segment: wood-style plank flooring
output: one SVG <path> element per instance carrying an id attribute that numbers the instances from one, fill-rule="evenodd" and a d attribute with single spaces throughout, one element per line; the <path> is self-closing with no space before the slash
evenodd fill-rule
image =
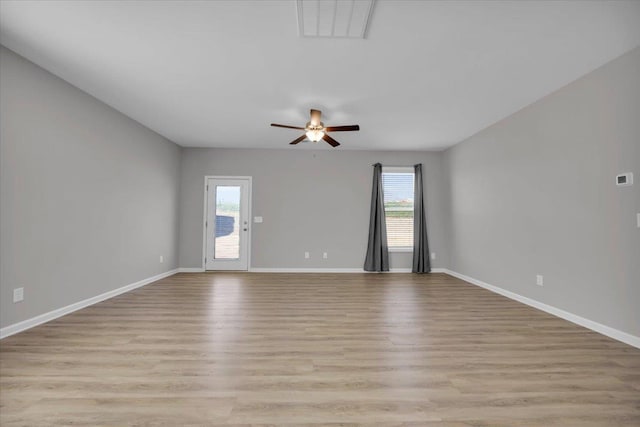
<path id="1" fill-rule="evenodd" d="M 339 426 L 640 426 L 640 350 L 443 274 L 297 274 L 213 273 L 205 274 L 179 274 L 0 341 L 0 422 L 2 426 L 106 425 L 113 426 L 259 426 L 264 425 Z"/>

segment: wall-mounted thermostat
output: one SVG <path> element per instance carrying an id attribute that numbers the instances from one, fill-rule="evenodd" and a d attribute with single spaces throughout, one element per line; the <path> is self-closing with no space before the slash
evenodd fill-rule
<path id="1" fill-rule="evenodd" d="M 619 186 L 629 186 L 633 184 L 633 173 L 630 172 L 626 173 L 620 174 L 616 176 L 616 185 Z"/>

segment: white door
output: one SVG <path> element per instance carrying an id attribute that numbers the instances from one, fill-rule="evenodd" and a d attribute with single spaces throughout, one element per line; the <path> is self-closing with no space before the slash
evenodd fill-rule
<path id="1" fill-rule="evenodd" d="M 248 270 L 249 239 L 250 191 L 250 178 L 219 177 L 210 177 L 206 179 L 207 209 L 205 228 L 205 242 L 206 246 L 205 265 L 206 270 Z"/>

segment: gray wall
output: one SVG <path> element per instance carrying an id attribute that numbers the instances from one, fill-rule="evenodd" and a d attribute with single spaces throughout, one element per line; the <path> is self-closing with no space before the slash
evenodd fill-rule
<path id="1" fill-rule="evenodd" d="M 449 176 L 451 259 L 452 270 L 551 305 L 640 337 L 640 230 L 636 226 L 636 213 L 640 211 L 640 49 L 636 49 L 448 150 L 445 154 Z M 634 172 L 636 184 L 632 187 L 615 187 L 614 176 L 622 172 Z M 544 287 L 535 286 L 536 273 L 544 275 Z"/>
<path id="2" fill-rule="evenodd" d="M 253 215 L 264 216 L 263 224 L 253 224 L 252 266 L 266 268 L 362 268 L 366 245 L 373 162 L 399 166 L 424 163 L 430 247 L 438 256 L 433 267 L 445 267 L 632 334 L 640 336 L 640 231 L 635 225 L 635 215 L 640 209 L 640 54 L 639 48 L 444 152 L 388 152 L 296 149 L 276 150 L 182 149 L 169 141 L 8 50 L 0 48 L 0 235 L 0 323 L 2 327 L 178 267 L 202 267 L 203 176 L 208 175 L 247 175 L 253 177 Z M 636 186 L 615 188 L 614 175 L 628 171 L 635 172 Z M 411 253 L 394 253 L 391 268 L 409 268 Z M 25 302 L 12 304 L 12 289 L 21 285 L 25 287 Z M 535 286 L 535 274 L 544 274 L 545 287 Z M 311 260 L 304 259 L 303 251 L 311 251 Z"/>
<path id="3" fill-rule="evenodd" d="M 445 196 L 443 192 L 442 152 L 388 152 L 300 149 L 274 150 L 209 149 L 184 149 L 182 161 L 180 246 L 180 267 L 202 267 L 203 188 L 205 175 L 233 175 L 253 177 L 253 216 L 263 216 L 265 222 L 252 225 L 252 266 L 266 268 L 363 268 L 367 241 L 372 174 L 372 164 L 378 162 L 390 166 L 411 165 L 421 162 L 425 173 L 426 198 L 430 249 L 438 254 L 434 267 L 448 265 L 448 249 L 446 242 Z M 407 268 L 411 266 L 411 253 L 394 253 L 391 257 L 391 268 Z M 310 251 L 311 259 L 304 259 L 304 251 Z M 328 259 L 322 259 L 322 252 L 328 252 Z"/>
<path id="4" fill-rule="evenodd" d="M 2 116 L 0 127 L 0 235 L 0 323 L 3 327 L 178 267 L 177 250 L 178 216 L 177 210 L 180 156 L 179 147 L 83 92 L 1 46 L 0 59 L 0 105 Z M 12 289 L 20 286 L 25 288 L 25 301 L 16 304 L 12 303 Z M 163 265 L 159 263 L 159 255 L 166 257 Z"/>

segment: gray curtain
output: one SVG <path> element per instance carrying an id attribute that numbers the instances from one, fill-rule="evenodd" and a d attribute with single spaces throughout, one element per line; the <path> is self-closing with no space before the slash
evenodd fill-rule
<path id="1" fill-rule="evenodd" d="M 389 261 L 384 206 L 382 180 L 382 165 L 378 163 L 374 165 L 374 168 L 369 229 L 368 244 L 364 267 L 364 271 L 377 271 L 375 272 L 389 271 Z"/>
<path id="2" fill-rule="evenodd" d="M 428 244 L 426 219 L 425 212 L 425 206 L 423 196 L 423 188 L 422 165 L 417 163 L 414 167 L 415 171 L 414 176 L 414 242 L 413 257 L 412 272 L 417 273 L 429 273 L 431 269 Z"/>

